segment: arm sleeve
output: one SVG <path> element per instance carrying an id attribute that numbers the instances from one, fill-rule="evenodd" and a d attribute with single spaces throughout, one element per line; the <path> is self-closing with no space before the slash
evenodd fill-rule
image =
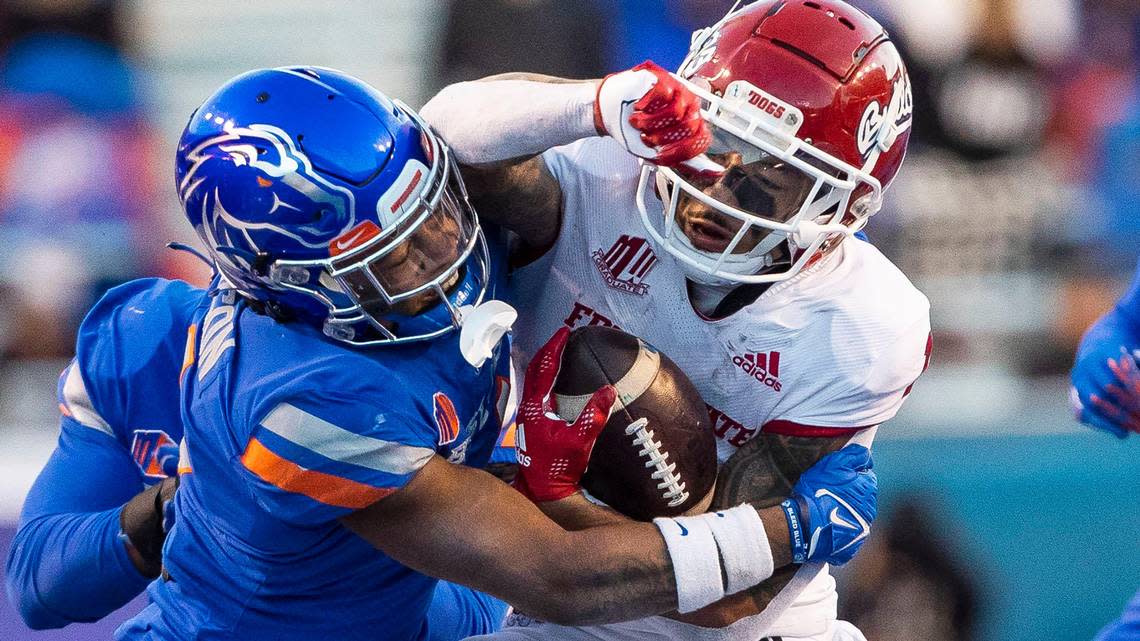
<path id="1" fill-rule="evenodd" d="M 6 573 L 8 595 L 27 625 L 34 629 L 58 628 L 73 622 L 95 621 L 122 606 L 142 591 L 149 581 L 138 573 L 118 537 L 120 507 L 143 488 L 137 468 L 127 452 L 110 436 L 65 416 L 58 445 L 35 482 L 25 502 L 18 530 L 8 555 Z"/>
<path id="2" fill-rule="evenodd" d="M 515 79 L 502 79 L 456 83 L 447 87 L 426 104 L 419 113 L 447 141 L 459 161 L 464 164 L 485 164 L 532 156 L 551 148 L 598 135 L 594 123 L 594 103 L 597 87 L 596 81 L 566 82 L 549 82 Z"/>
<path id="3" fill-rule="evenodd" d="M 1120 300 L 1116 306 L 1115 311 L 1128 322 L 1134 332 L 1140 330 L 1140 269 L 1138 269 L 1128 290 Z"/>
<path id="4" fill-rule="evenodd" d="M 288 522 L 302 526 L 327 522 L 369 506 L 404 486 L 435 453 L 440 434 L 431 419 L 362 403 L 308 396 L 279 402 L 259 421 L 239 459 L 261 508 Z"/>

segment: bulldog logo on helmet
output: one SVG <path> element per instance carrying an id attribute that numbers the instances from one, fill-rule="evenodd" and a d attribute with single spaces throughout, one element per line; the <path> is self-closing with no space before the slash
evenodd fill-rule
<path id="1" fill-rule="evenodd" d="M 900 133 L 910 127 L 913 113 L 913 103 L 909 76 L 903 71 L 895 81 L 890 101 L 884 110 L 877 101 L 871 101 L 864 110 L 857 132 L 857 143 L 858 149 L 864 160 L 868 160 L 876 146 L 883 152 L 887 151 L 894 143 Z"/>

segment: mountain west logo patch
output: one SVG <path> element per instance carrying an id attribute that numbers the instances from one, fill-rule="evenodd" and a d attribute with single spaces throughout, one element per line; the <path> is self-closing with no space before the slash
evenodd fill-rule
<path id="1" fill-rule="evenodd" d="M 645 295 L 650 287 L 643 282 L 657 264 L 658 259 L 648 241 L 644 238 L 624 234 L 606 251 L 599 249 L 592 253 L 593 262 L 609 287 L 640 296 Z"/>
<path id="2" fill-rule="evenodd" d="M 439 445 L 446 445 L 455 441 L 460 433 L 459 419 L 454 405 L 447 395 L 441 392 L 436 392 L 433 397 L 434 405 L 434 416 L 439 432 Z"/>
<path id="3" fill-rule="evenodd" d="M 159 480 L 176 475 L 179 456 L 179 445 L 167 434 L 161 430 L 135 430 L 133 435 L 131 451 L 132 457 L 145 477 L 152 480 Z"/>

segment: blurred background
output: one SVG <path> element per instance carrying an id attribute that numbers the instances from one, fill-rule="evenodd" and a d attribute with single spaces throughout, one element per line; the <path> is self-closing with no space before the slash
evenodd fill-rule
<path id="1" fill-rule="evenodd" d="M 873 543 L 841 574 L 841 614 L 860 625 L 872 641 L 912 639 L 1090 640 L 1140 585 L 1140 438 L 1125 443 L 1075 425 L 1068 408 L 1066 372 L 1080 334 L 1123 290 L 1140 253 L 1140 3 L 1135 0 L 864 0 L 855 2 L 885 23 L 905 52 L 914 82 L 916 122 L 909 159 L 869 235 L 932 299 L 935 358 L 902 413 L 881 431 L 875 449 L 885 508 Z M 316 0 L 156 2 L 100 0 L 2 0 L 0 10 L 0 547 L 5 553 L 25 492 L 55 444 L 55 379 L 71 354 L 75 330 L 85 311 L 107 287 L 139 276 L 158 275 L 202 282 L 206 274 L 194 260 L 162 248 L 167 240 L 193 240 L 172 189 L 173 146 L 190 111 L 230 76 L 255 67 L 308 63 L 341 68 L 418 107 L 446 83 L 517 69 L 588 79 L 650 59 L 674 69 L 687 51 L 690 32 L 721 17 L 731 0 L 342 0 L 334 5 Z M 44 633 L 27 632 L 7 602 L 0 604 L 0 639 L 104 639 L 138 602 L 103 623 Z"/>

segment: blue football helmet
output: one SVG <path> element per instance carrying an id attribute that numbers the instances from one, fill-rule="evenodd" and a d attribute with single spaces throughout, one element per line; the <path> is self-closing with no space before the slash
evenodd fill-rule
<path id="1" fill-rule="evenodd" d="M 178 146 L 175 173 L 179 197 L 189 220 L 205 244 L 222 287 L 235 289 L 268 313 L 283 321 L 298 320 L 318 325 L 329 338 L 355 345 L 387 344 L 435 338 L 460 327 L 465 310 L 481 303 L 487 291 L 490 265 L 487 245 L 449 149 L 414 111 L 348 74 L 316 66 L 255 70 L 233 78 L 193 113 Z"/>

